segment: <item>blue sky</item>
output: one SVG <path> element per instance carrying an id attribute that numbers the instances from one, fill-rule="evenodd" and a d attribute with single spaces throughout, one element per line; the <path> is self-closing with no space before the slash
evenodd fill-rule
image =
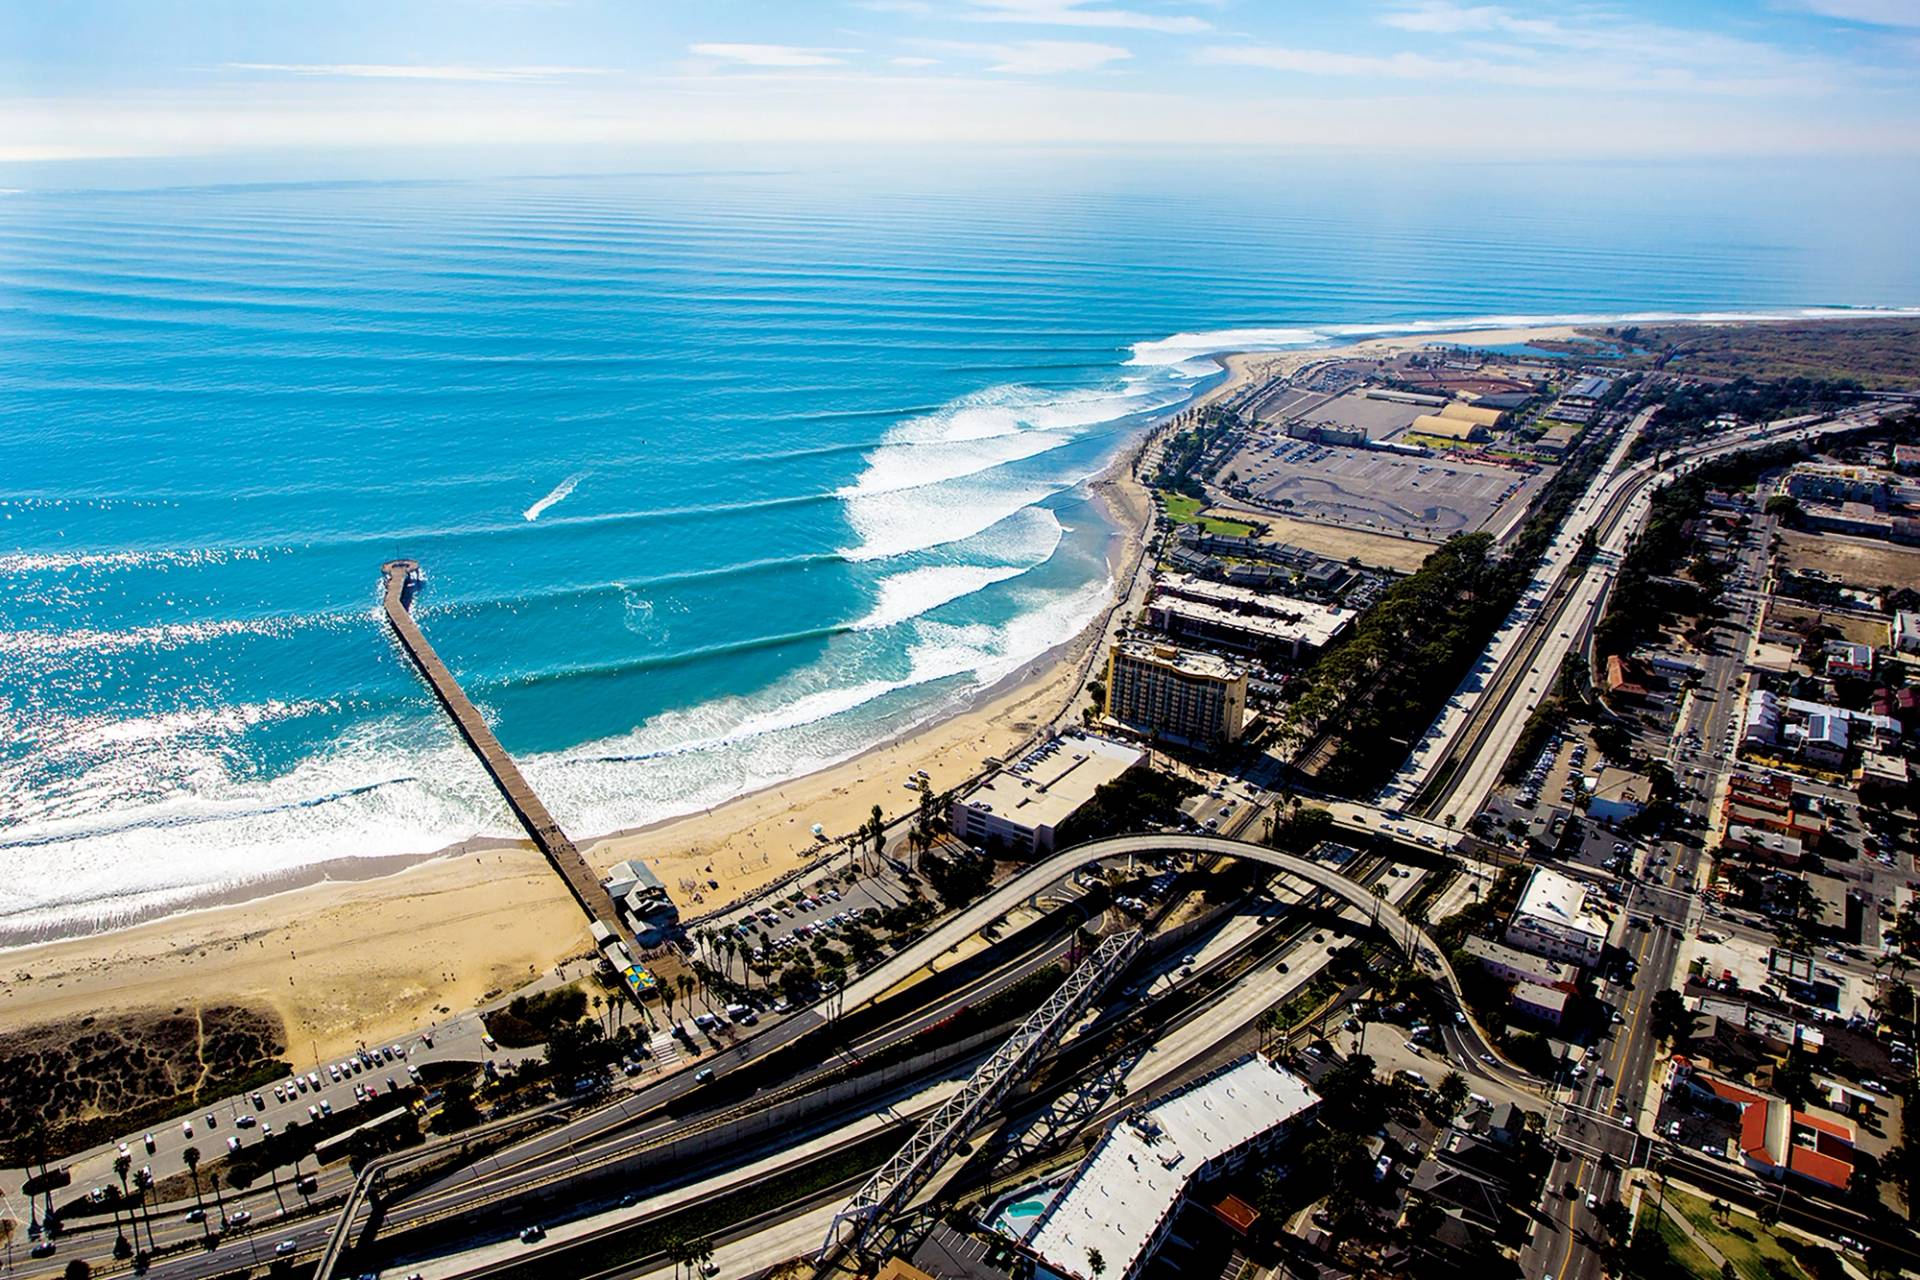
<path id="1" fill-rule="evenodd" d="M 1439 0 L 429 0 L 15 0 L 0 7 L 0 160 L 211 154 L 322 147 L 638 145 L 664 143 L 1223 143 L 1539 155 L 1561 149 L 1650 154 L 1911 154 L 1920 143 L 1920 0 L 1572 0 L 1484 4 Z"/>

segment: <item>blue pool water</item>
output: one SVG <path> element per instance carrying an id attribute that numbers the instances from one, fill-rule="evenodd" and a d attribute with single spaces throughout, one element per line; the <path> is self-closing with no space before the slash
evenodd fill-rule
<path id="1" fill-rule="evenodd" d="M 475 833 L 510 831 L 503 809 L 388 644 L 373 607 L 379 563 L 401 554 L 425 563 L 425 627 L 568 829 L 585 836 L 680 813 L 820 766 L 938 714 L 1077 631 L 1104 604 L 1111 533 L 1082 483 L 1142 428 L 1216 377 L 1209 350 L 1311 344 L 1479 318 L 1905 305 L 1920 300 L 1910 182 L 1874 178 L 1832 203 L 1767 167 L 1582 170 L 1121 157 L 980 156 L 939 167 L 817 160 L 802 169 L 445 181 L 96 187 L 42 183 L 0 194 L 0 861 L 0 938 L 93 927 L 334 858 L 424 852 Z"/>

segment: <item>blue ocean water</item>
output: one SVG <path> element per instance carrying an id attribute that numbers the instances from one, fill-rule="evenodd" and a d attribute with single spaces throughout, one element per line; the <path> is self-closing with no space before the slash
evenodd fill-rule
<path id="1" fill-rule="evenodd" d="M 42 183 L 0 194 L 0 895 L 0 937 L 85 929 L 336 858 L 430 851 L 475 833 L 512 831 L 503 809 L 383 634 L 375 606 L 379 563 L 402 554 L 424 562 L 423 624 L 568 829 L 587 836 L 691 810 L 842 758 L 944 711 L 1076 632 L 1105 605 L 1112 534 L 1084 484 L 1129 440 L 1218 375 L 1207 351 L 1311 344 L 1474 319 L 1903 305 L 1920 301 L 1910 184 L 1831 202 L 1765 166 L 1638 169 L 1012 156 L 934 167 L 819 161 L 795 168 L 488 179 L 118 187 Z"/>

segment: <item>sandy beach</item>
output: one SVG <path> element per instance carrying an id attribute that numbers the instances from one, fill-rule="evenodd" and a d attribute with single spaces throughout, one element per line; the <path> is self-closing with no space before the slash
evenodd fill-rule
<path id="1" fill-rule="evenodd" d="M 511 991 L 558 962 L 592 950 L 581 913 L 529 842 L 452 852 L 412 863 L 396 873 L 302 885 L 84 937 L 0 951 L 0 1030 L 112 1011 L 234 1003 L 268 1007 L 282 1016 L 294 1061 L 325 1060 L 363 1042 L 376 1044 Z M 819 772 L 639 830 L 581 842 L 590 861 L 602 869 L 625 857 L 644 857 L 671 888 L 689 919 L 761 886 L 818 855 L 814 823 L 835 836 L 855 829 L 878 803 L 891 818 L 908 807 L 902 779 L 924 768 L 939 790 L 959 783 L 1063 714 L 1075 714 L 1085 669 L 1112 613 L 1070 642 L 1026 664 L 961 713 Z M 1118 582 L 1132 577 L 1150 501 L 1130 472 L 1131 451 L 1093 485 L 1119 530 L 1109 561 Z"/>
<path id="2" fill-rule="evenodd" d="M 0 952 L 0 1029 L 116 1010 L 240 1002 L 280 1013 L 295 1061 L 329 1058 L 360 1042 L 380 1042 L 503 994 L 564 959 L 590 952 L 583 918 L 530 844 L 467 849 L 415 862 L 395 873 L 309 884 L 74 939 Z M 626 857 L 645 857 L 693 918 L 764 885 L 818 855 L 813 823 L 835 837 L 856 828 L 878 803 L 891 818 L 908 807 L 902 779 L 923 768 L 942 791 L 979 772 L 984 760 L 1013 751 L 1049 722 L 1076 714 L 1084 674 L 1123 604 L 1075 640 L 1029 663 L 962 713 L 822 771 L 648 828 L 581 842 L 600 869 Z M 1137 600 L 1139 550 L 1151 500 L 1131 474 L 1132 450 L 1093 485 L 1120 531 L 1110 557 L 1118 595 Z M 1451 341 L 1506 343 L 1574 334 L 1565 326 L 1368 340 L 1337 351 L 1381 355 Z M 1226 396 L 1249 379 L 1270 377 L 1333 354 L 1334 348 L 1223 356 L 1229 374 L 1205 398 Z"/>

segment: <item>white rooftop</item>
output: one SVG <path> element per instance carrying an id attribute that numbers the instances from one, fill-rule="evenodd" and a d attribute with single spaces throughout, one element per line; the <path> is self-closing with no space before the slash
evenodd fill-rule
<path id="1" fill-rule="evenodd" d="M 1356 611 L 1271 592 L 1233 586 L 1182 574 L 1165 574 L 1156 579 L 1156 592 L 1150 606 L 1192 618 L 1234 627 L 1249 634 L 1269 636 L 1280 641 L 1324 647 L 1338 637 L 1356 615 Z"/>
<path id="2" fill-rule="evenodd" d="M 1514 918 L 1541 932 L 1571 938 L 1591 938 L 1597 936 L 1603 942 L 1610 931 L 1611 921 L 1594 907 L 1591 887 L 1548 867 L 1537 867 L 1533 872 L 1515 909 Z"/>
<path id="3" fill-rule="evenodd" d="M 1105 1261 L 1104 1275 L 1119 1279 L 1129 1275 L 1153 1242 L 1161 1222 L 1175 1211 L 1190 1179 L 1207 1163 L 1237 1149 L 1312 1108 L 1319 1098 L 1303 1079 L 1255 1054 L 1199 1079 L 1164 1100 L 1115 1124 L 1051 1203 L 1028 1239 L 1028 1246 L 1052 1268 L 1072 1277 L 1091 1278 L 1089 1251 L 1098 1250 Z"/>
<path id="4" fill-rule="evenodd" d="M 1112 740 L 1094 736 L 1068 735 L 1042 746 L 1000 772 L 958 803 L 995 814 L 1032 830 L 1056 826 L 1087 802 L 1098 787 L 1119 777 L 1144 757 L 1140 750 Z"/>

